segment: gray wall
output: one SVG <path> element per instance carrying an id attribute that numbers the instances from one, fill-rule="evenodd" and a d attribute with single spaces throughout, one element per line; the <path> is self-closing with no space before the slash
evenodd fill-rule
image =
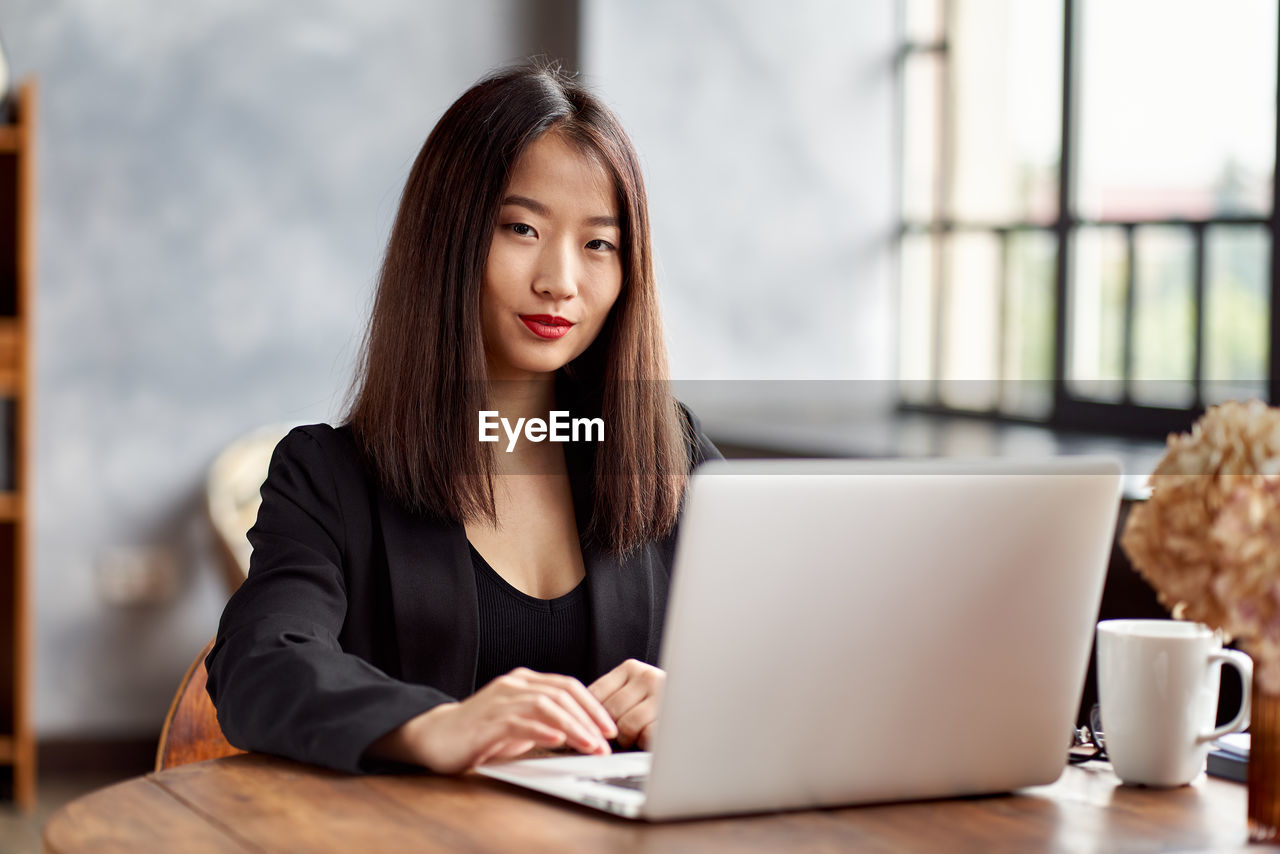
<path id="1" fill-rule="evenodd" d="M 224 443 L 261 422 L 329 420 L 337 415 L 387 232 L 409 164 L 433 122 L 454 97 L 490 67 L 533 51 L 572 54 L 580 4 L 582 64 L 632 132 L 648 171 L 674 366 L 679 377 L 873 377 L 888 371 L 892 2 L 778 4 L 586 2 L 255 0 L 117 0 L 0 0 L 0 32 L 15 76 L 37 74 L 41 83 L 36 578 L 36 726 L 41 737 L 133 735 L 156 731 L 182 669 L 213 631 L 224 598 L 200 504 L 206 467 Z M 98 566 L 117 548 L 169 548 L 182 566 L 179 591 L 168 604 L 132 609 L 109 606 L 96 591 Z"/>
<path id="2" fill-rule="evenodd" d="M 157 730 L 178 677 L 214 629 L 224 596 L 201 511 L 204 472 L 221 445 L 263 422 L 324 420 L 337 416 L 385 237 L 408 166 L 436 118 L 462 90 L 491 67 L 542 48 L 528 12 L 547 3 L 380 0 L 368 3 L 234 0 L 97 2 L 93 0 L 0 2 L 0 30 L 15 77 L 35 73 L 41 85 L 39 263 L 35 721 L 40 736 L 134 734 Z M 106 604 L 97 593 L 97 567 L 114 548 L 167 547 L 182 565 L 179 594 L 166 605 L 123 610 Z"/>
<path id="3" fill-rule="evenodd" d="M 674 376 L 694 380 L 882 380 L 891 376 L 893 344 L 890 249 L 895 225 L 893 154 L 895 3 L 890 0 L 775 2 L 724 0 L 628 2 L 589 0 L 583 8 L 582 64 L 589 81 L 597 84 L 623 121 L 644 161 Z M 884 383 L 860 383 L 865 390 L 885 391 Z M 743 383 L 750 394 L 760 391 L 758 383 Z M 690 396 L 708 392 L 685 385 Z"/>

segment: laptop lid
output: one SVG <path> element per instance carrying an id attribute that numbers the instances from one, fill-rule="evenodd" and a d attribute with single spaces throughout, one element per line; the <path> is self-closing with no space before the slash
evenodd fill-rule
<path id="1" fill-rule="evenodd" d="M 988 793 L 1050 782 L 1060 775 L 1080 696 L 1117 517 L 1121 471 L 1116 460 L 1081 456 L 1043 461 L 786 461 L 714 462 L 699 469 L 690 487 L 677 550 L 661 660 L 668 675 L 642 814 L 652 819 Z"/>

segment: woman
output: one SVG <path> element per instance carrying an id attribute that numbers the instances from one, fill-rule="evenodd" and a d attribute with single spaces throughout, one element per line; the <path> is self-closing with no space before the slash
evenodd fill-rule
<path id="1" fill-rule="evenodd" d="M 278 445 L 264 486 L 249 577 L 227 605 L 208 664 L 208 685 L 225 735 L 235 745 L 349 770 L 372 770 L 387 762 L 413 763 L 447 774 L 542 746 L 608 753 L 609 741 L 646 746 L 654 731 L 663 675 L 656 667 L 679 505 L 692 466 L 719 454 L 669 392 L 653 272 L 646 202 L 636 154 L 611 111 L 556 69 L 520 68 L 493 75 L 469 90 L 441 117 L 411 170 L 387 250 L 349 412 L 342 427 L 299 427 Z M 552 421 L 556 411 L 604 428 L 570 442 L 542 441 L 530 419 Z M 484 419 L 505 424 L 497 443 L 485 436 Z"/>

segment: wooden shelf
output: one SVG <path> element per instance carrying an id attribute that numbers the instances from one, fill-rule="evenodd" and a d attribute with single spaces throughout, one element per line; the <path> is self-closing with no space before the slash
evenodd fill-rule
<path id="1" fill-rule="evenodd" d="M 23 515 L 22 508 L 22 498 L 20 494 L 13 492 L 0 492 L 0 523 L 20 521 Z"/>
<path id="2" fill-rule="evenodd" d="M 23 335 L 21 326 L 17 318 L 11 317 L 0 317 L 0 366 L 11 367 L 17 367 L 20 358 L 23 341 Z"/>
<path id="3" fill-rule="evenodd" d="M 0 717 L 7 731 L 0 733 L 0 765 L 12 768 L 13 796 L 18 806 L 28 811 L 35 807 L 35 744 L 30 715 L 31 695 L 30 646 L 32 642 L 29 562 L 28 487 L 31 482 L 28 456 L 31 407 L 29 314 L 34 294 L 32 273 L 35 268 L 34 224 L 36 220 L 34 151 L 37 95 L 34 81 L 26 81 L 16 93 L 12 123 L 0 124 L 0 268 L 4 271 L 0 284 L 4 289 L 4 313 L 0 315 L 0 398 L 8 400 L 8 416 L 0 434 L 0 453 L 8 457 L 1 468 L 11 488 L 0 492 L 0 576 L 7 579 L 0 624 L 13 627 L 0 635 L 0 670 L 8 684 L 0 687 Z"/>
<path id="4" fill-rule="evenodd" d="M 0 125 L 0 154 L 11 154 L 18 153 L 22 146 L 22 133 L 19 127 L 12 125 Z"/>
<path id="5" fill-rule="evenodd" d="M 16 397 L 22 390 L 22 361 L 25 344 L 21 326 L 15 318 L 0 318 L 0 396 Z"/>

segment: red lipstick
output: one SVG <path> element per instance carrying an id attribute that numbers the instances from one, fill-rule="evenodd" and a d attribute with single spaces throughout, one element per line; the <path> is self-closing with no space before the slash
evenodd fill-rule
<path id="1" fill-rule="evenodd" d="M 519 315 L 522 322 L 535 334 L 544 339 L 558 339 L 564 336 L 574 324 L 570 321 L 559 316 L 545 315 Z"/>

